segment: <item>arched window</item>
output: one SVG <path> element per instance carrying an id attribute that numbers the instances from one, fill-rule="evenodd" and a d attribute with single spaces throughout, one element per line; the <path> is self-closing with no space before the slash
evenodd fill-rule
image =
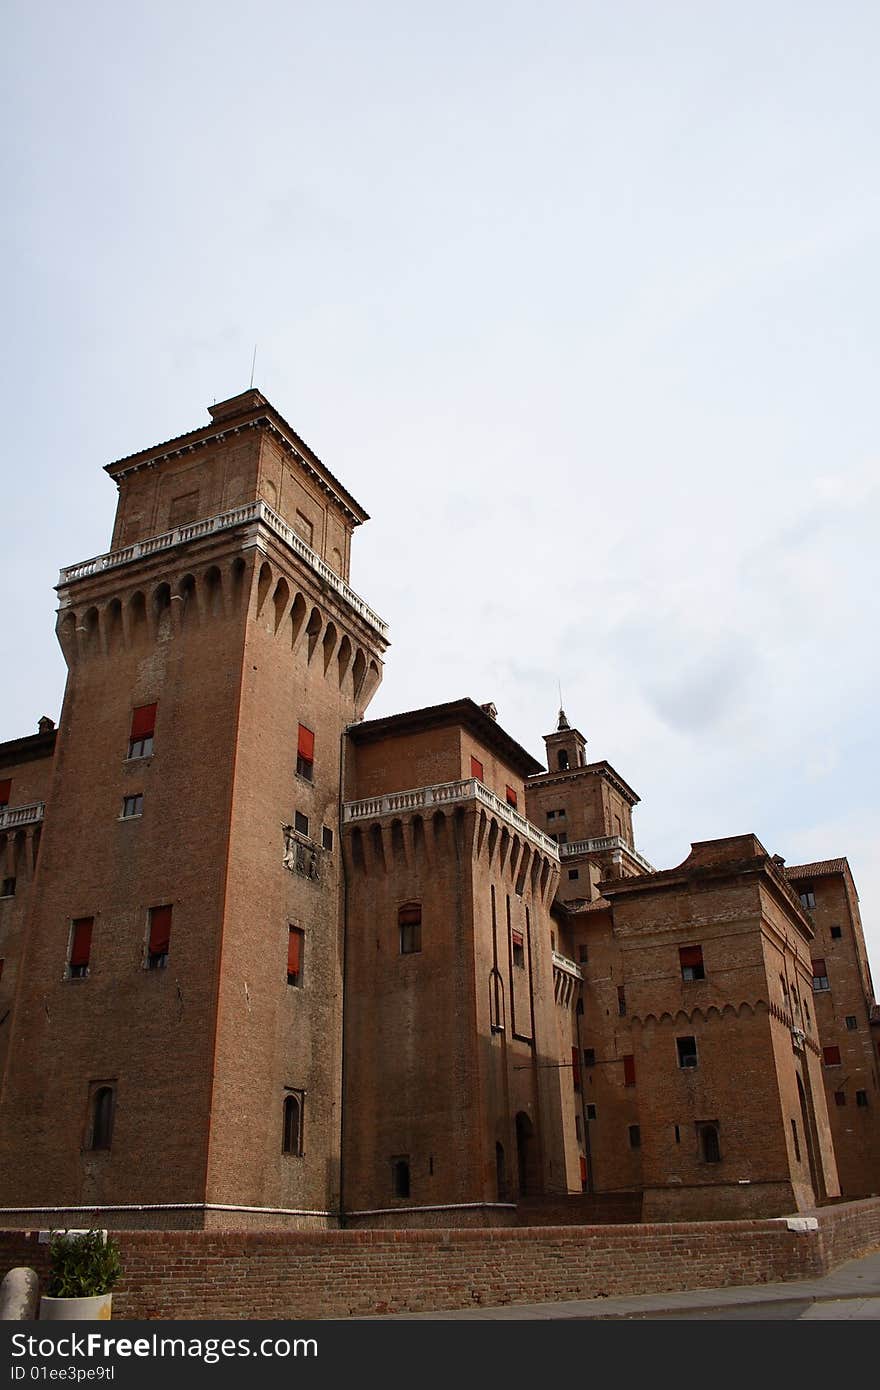
<path id="1" fill-rule="evenodd" d="M 392 1161 L 393 1192 L 396 1197 L 408 1198 L 410 1194 L 410 1166 L 408 1157 L 400 1157 Z"/>
<path id="2" fill-rule="evenodd" d="M 422 916 L 421 903 L 411 902 L 401 906 L 398 911 L 399 949 L 401 954 L 420 953 L 422 948 L 421 930 Z"/>
<path id="3" fill-rule="evenodd" d="M 285 1097 L 283 1111 L 283 1142 L 282 1149 L 285 1154 L 302 1155 L 302 1110 L 301 1095 L 289 1091 Z"/>
<path id="4" fill-rule="evenodd" d="M 557 756 L 558 768 L 561 770 L 567 770 L 569 767 L 569 761 L 568 752 L 564 749 L 560 749 Z"/>
<path id="5" fill-rule="evenodd" d="M 719 1138 L 717 1126 L 712 1123 L 700 1126 L 701 1159 L 707 1163 L 719 1163 L 721 1159 Z"/>
<path id="6" fill-rule="evenodd" d="M 109 1086 L 99 1086 L 94 1093 L 92 1105 L 91 1150 L 108 1150 L 111 1146 L 114 1100 L 113 1088 Z"/>

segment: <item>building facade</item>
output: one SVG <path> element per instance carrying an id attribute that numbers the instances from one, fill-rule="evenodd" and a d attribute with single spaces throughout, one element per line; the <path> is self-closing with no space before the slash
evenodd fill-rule
<path id="1" fill-rule="evenodd" d="M 351 535 L 367 513 L 257 390 L 213 406 L 210 425 L 108 465 L 119 498 L 111 552 L 61 571 L 57 633 L 69 670 L 60 722 L 0 746 L 0 1207 L 7 1226 L 100 1211 L 109 1225 L 510 1224 L 524 1198 L 635 1193 L 654 1218 L 780 1213 L 880 1190 L 877 1018 L 853 880 L 845 859 L 788 869 L 751 835 L 697 844 L 680 867 L 658 873 L 633 846 L 634 791 L 608 763 L 587 761 L 585 738 L 560 714 L 543 769 L 500 725 L 494 706 L 461 700 L 374 721 L 364 717 L 382 674 L 388 627 L 349 585 Z"/>

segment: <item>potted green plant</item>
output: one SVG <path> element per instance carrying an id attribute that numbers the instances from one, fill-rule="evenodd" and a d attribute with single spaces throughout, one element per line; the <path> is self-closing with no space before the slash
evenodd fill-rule
<path id="1" fill-rule="evenodd" d="M 50 1272 L 47 1295 L 41 1296 L 40 1320 L 88 1320 L 107 1319 L 111 1318 L 112 1289 L 122 1272 L 118 1244 L 104 1231 L 93 1229 L 86 1231 L 53 1232 L 50 1242 Z"/>

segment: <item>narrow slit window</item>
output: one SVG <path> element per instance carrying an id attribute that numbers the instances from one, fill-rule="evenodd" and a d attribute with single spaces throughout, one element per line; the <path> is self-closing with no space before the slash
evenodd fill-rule
<path id="1" fill-rule="evenodd" d="M 166 968 L 168 962 L 172 921 L 172 905 L 151 907 L 149 917 L 149 932 L 147 948 L 147 968 L 151 970 Z"/>
<path id="2" fill-rule="evenodd" d="M 84 978 L 88 976 L 93 925 L 93 917 L 74 919 L 71 926 L 68 971 L 68 978 Z"/>
<path id="3" fill-rule="evenodd" d="M 623 1057 L 624 1083 L 625 1087 L 635 1087 L 636 1081 L 634 1055 L 630 1054 Z"/>
<path id="4" fill-rule="evenodd" d="M 155 730 L 157 707 L 157 702 L 143 707 L 137 707 L 133 710 L 129 741 L 128 758 L 133 759 L 152 755 Z"/>
<path id="5" fill-rule="evenodd" d="M 408 903 L 401 906 L 398 910 L 399 954 L 409 954 L 420 953 L 422 948 L 422 914 L 421 903 Z"/>
<path id="6" fill-rule="evenodd" d="M 111 1146 L 114 1110 L 114 1092 L 111 1086 L 100 1086 L 93 1092 L 91 1108 L 91 1121 L 89 1143 L 89 1148 L 93 1150 L 109 1150 Z"/>
<path id="7" fill-rule="evenodd" d="M 393 1160 L 392 1169 L 393 1193 L 395 1197 L 409 1198 L 411 1190 L 410 1175 L 410 1166 L 409 1159 L 404 1157 Z"/>
<path id="8" fill-rule="evenodd" d="M 300 776 L 309 781 L 313 781 L 314 761 L 314 753 L 315 737 L 313 732 L 304 725 L 298 724 L 298 738 L 296 772 Z"/>
<path id="9" fill-rule="evenodd" d="M 625 988 L 622 986 L 618 986 L 617 989 L 618 1015 L 621 1017 L 625 1017 L 627 1012 Z"/>
<path id="10" fill-rule="evenodd" d="M 632 1149 L 639 1149 L 641 1146 L 641 1139 L 640 1126 L 636 1124 L 629 1126 L 629 1144 Z"/>
<path id="11" fill-rule="evenodd" d="M 525 969 L 525 953 L 524 936 L 522 931 L 514 928 L 511 933 L 512 962 L 515 967 Z"/>
<path id="12" fill-rule="evenodd" d="M 290 1091 L 285 1094 L 283 1110 L 282 1150 L 284 1154 L 301 1156 L 303 1152 L 302 1138 L 303 1134 L 303 1093 Z"/>
<path id="13" fill-rule="evenodd" d="M 572 1057 L 572 1066 L 573 1086 L 575 1091 L 580 1091 L 581 1087 L 581 1078 L 579 1052 L 577 1047 L 572 1047 L 571 1053 Z"/>
<path id="14" fill-rule="evenodd" d="M 287 984 L 296 987 L 301 987 L 303 982 L 304 938 L 304 930 L 294 925 L 290 925 L 288 936 Z"/>

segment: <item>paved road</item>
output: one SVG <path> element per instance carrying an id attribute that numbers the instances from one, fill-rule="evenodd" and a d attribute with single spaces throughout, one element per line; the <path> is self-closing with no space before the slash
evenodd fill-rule
<path id="1" fill-rule="evenodd" d="M 734 1320 L 880 1320 L 880 1251 L 839 1266 L 821 1279 L 658 1294 L 537 1304 L 521 1304 L 393 1315 L 381 1320 L 423 1319 L 438 1320 L 664 1320 L 675 1319 Z"/>

